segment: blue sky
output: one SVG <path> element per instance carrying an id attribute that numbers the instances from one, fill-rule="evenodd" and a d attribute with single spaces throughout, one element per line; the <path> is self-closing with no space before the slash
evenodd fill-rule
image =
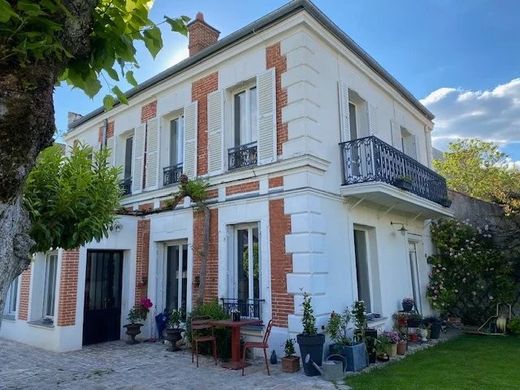
<path id="1" fill-rule="evenodd" d="M 417 97 L 436 115 L 435 145 L 443 149 L 453 138 L 474 136 L 501 142 L 503 149 L 515 160 L 520 160 L 520 26 L 520 0 L 395 0 L 314 0 L 315 4 Z M 220 30 L 222 37 L 277 8 L 286 2 L 272 0 L 250 1 L 222 0 L 218 1 L 156 0 L 151 15 L 153 20 L 160 21 L 164 15 L 174 16 L 183 15 L 194 17 L 197 11 L 202 11 L 207 22 Z M 138 57 L 141 67 L 136 73 L 137 81 L 143 81 L 187 56 L 187 39 L 171 32 L 163 25 L 164 48 L 154 61 L 141 45 L 138 50 Z M 55 95 L 56 121 L 59 131 L 66 130 L 67 111 L 86 113 L 100 106 L 104 91 L 91 100 L 80 91 L 64 87 L 57 88 Z M 121 89 L 127 89 L 129 85 L 121 84 Z"/>

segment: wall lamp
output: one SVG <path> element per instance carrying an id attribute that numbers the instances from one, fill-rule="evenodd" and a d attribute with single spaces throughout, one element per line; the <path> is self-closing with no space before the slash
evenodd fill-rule
<path id="1" fill-rule="evenodd" d="M 391 225 L 401 225 L 401 228 L 397 230 L 404 236 L 405 236 L 408 231 L 406 228 L 404 223 L 399 222 L 395 222 L 391 221 Z"/>

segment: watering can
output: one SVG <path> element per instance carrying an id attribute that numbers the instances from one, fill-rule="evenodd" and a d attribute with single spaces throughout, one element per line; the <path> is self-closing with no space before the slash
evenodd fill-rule
<path id="1" fill-rule="evenodd" d="M 331 354 L 324 360 L 322 366 L 318 366 L 315 362 L 312 362 L 313 366 L 318 370 L 325 380 L 332 381 L 337 381 L 342 380 L 345 376 L 347 365 L 346 359 L 342 355 L 336 354 Z M 305 358 L 306 363 L 310 361 L 310 356 L 308 353 Z"/>

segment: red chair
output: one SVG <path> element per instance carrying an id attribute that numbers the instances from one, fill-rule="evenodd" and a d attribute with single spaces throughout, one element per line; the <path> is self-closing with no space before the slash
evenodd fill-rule
<path id="1" fill-rule="evenodd" d="M 196 364 L 199 368 L 198 355 L 198 344 L 202 342 L 211 342 L 213 355 L 215 362 L 215 366 L 217 363 L 217 353 L 216 338 L 214 334 L 214 326 L 210 322 L 210 316 L 200 316 L 198 317 L 193 317 L 191 321 L 192 338 L 192 342 L 195 344 L 195 348 L 192 347 L 192 364 L 194 361 L 194 356 L 196 353 Z M 211 330 L 210 334 L 206 334 L 208 330 Z M 197 335 L 201 331 L 205 334 Z"/>
<path id="2" fill-rule="evenodd" d="M 270 372 L 267 355 L 267 349 L 269 348 L 268 344 L 268 340 L 270 335 L 273 323 L 273 320 L 271 319 L 268 324 L 265 331 L 263 341 L 261 342 L 246 342 L 244 345 L 244 349 L 242 361 L 242 375 L 244 375 L 246 353 L 247 349 L 263 349 L 265 362 L 268 374 L 270 377 Z"/>

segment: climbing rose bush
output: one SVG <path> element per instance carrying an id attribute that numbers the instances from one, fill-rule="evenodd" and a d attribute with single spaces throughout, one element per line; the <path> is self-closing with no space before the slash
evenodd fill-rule
<path id="1" fill-rule="evenodd" d="M 427 295 L 433 308 L 444 315 L 453 315 L 461 317 L 465 325 L 480 325 L 493 314 L 497 303 L 509 303 L 513 300 L 514 290 L 512 264 L 503 257 L 498 249 L 494 247 L 491 234 L 487 229 L 481 230 L 473 227 L 468 224 L 453 220 L 441 220 L 431 224 L 432 240 L 438 252 L 427 259 L 431 266 L 430 281 L 427 291 Z"/>

